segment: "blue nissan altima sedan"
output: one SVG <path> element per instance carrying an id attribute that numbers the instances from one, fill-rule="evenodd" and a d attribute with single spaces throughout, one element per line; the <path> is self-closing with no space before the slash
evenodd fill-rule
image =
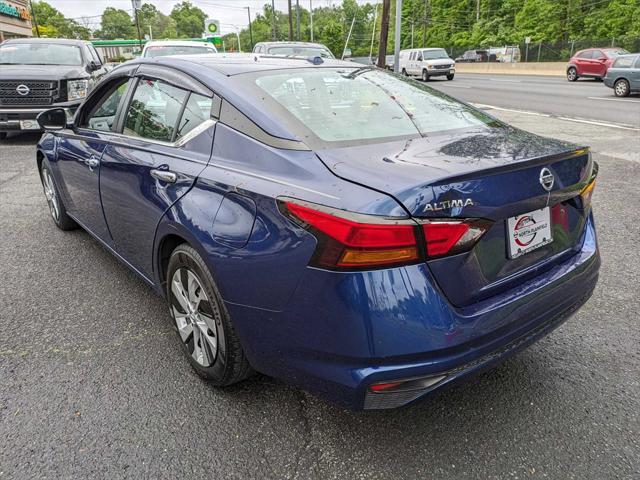
<path id="1" fill-rule="evenodd" d="M 587 301 L 597 282 L 600 260 L 590 202 L 598 170 L 587 148 L 528 134 L 416 81 L 357 64 L 318 58 L 277 58 L 252 55 L 203 55 L 137 60 L 116 68 L 93 90 L 70 124 L 61 109 L 42 112 L 38 121 L 47 130 L 37 147 L 37 163 L 53 222 L 62 230 L 83 228 L 167 300 L 179 343 L 196 373 L 221 387 L 243 380 L 256 370 L 314 392 L 350 409 L 383 409 L 406 405 L 450 383 L 498 363 L 552 331 Z"/>

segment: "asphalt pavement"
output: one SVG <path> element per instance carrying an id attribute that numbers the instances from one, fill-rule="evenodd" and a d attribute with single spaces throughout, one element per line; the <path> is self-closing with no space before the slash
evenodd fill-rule
<path id="1" fill-rule="evenodd" d="M 222 390 L 213 388 L 193 374 L 172 331 L 166 304 L 86 233 L 57 231 L 50 218 L 34 164 L 35 136 L 13 136 L 0 145 L 0 455 L 0 479 L 184 478 L 295 479 L 638 479 L 640 474 L 640 258 L 637 211 L 640 200 L 640 150 L 627 146 L 638 140 L 634 132 L 495 110 L 501 118 L 538 133 L 567 136 L 584 142 L 595 139 L 595 157 L 602 167 L 593 201 L 603 261 L 600 281 L 592 299 L 575 316 L 548 337 L 493 370 L 437 394 L 413 406 L 395 411 L 351 413 L 261 374 L 239 385 Z"/>
<path id="2" fill-rule="evenodd" d="M 615 97 L 613 90 L 605 86 L 601 81 L 589 79 L 580 79 L 576 82 L 569 82 L 563 77 L 516 75 L 466 74 L 457 73 L 452 81 L 436 78 L 429 81 L 430 85 L 464 101 L 510 109 L 514 109 L 582 119 L 640 128 L 640 95 L 634 95 L 624 98 Z"/>

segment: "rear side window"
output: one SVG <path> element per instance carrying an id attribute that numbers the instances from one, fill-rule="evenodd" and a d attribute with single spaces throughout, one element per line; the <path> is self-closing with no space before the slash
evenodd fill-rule
<path id="1" fill-rule="evenodd" d="M 635 66 L 634 68 L 636 68 L 640 69 L 640 57 L 639 55 L 636 59 Z"/>
<path id="2" fill-rule="evenodd" d="M 593 58 L 593 51 L 582 51 L 584 52 L 580 52 L 577 56 L 579 58 L 585 59 L 589 59 Z"/>
<path id="3" fill-rule="evenodd" d="M 141 78 L 137 86 L 126 115 L 123 134 L 161 141 L 172 142 L 183 104 L 186 100 L 188 91 L 173 86 L 158 80 Z"/>
<path id="4" fill-rule="evenodd" d="M 176 132 L 176 140 L 182 137 L 199 125 L 211 117 L 212 103 L 212 98 L 193 93 L 189 97 L 185 107 Z"/>
<path id="5" fill-rule="evenodd" d="M 613 68 L 631 68 L 634 62 L 635 58 L 633 57 L 621 57 L 623 58 L 618 58 L 615 62 L 613 66 Z"/>

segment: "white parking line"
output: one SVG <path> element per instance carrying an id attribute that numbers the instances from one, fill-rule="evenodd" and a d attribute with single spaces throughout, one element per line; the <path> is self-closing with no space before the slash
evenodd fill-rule
<path id="1" fill-rule="evenodd" d="M 600 126 L 640 132 L 640 128 L 631 125 L 610 123 L 571 117 L 567 117 L 536 112 L 505 108 L 483 104 L 471 103 L 478 108 L 485 108 L 524 114 L 545 117 L 555 118 L 563 120 Z"/>
<path id="2" fill-rule="evenodd" d="M 640 100 L 627 99 L 617 98 L 597 97 L 586 97 L 589 99 L 595 100 L 616 101 L 628 103 L 640 103 Z"/>
<path id="3" fill-rule="evenodd" d="M 442 86 L 446 86 L 456 88 L 465 88 L 469 89 L 473 87 L 465 85 L 459 85 L 448 83 L 447 84 L 443 84 Z"/>
<path id="4" fill-rule="evenodd" d="M 519 80 L 503 79 L 493 78 L 488 79 L 492 81 L 511 83 L 523 83 L 521 82 L 523 81 Z"/>

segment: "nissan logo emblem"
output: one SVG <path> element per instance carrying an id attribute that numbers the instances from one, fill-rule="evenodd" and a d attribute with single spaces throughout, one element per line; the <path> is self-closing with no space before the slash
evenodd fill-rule
<path id="1" fill-rule="evenodd" d="M 19 95 L 24 96 L 29 94 L 30 92 L 30 90 L 28 86 L 23 84 L 21 84 L 16 87 L 16 91 Z"/>
<path id="2" fill-rule="evenodd" d="M 555 179 L 554 175 L 551 172 L 548 168 L 544 167 L 540 173 L 539 181 L 543 188 L 547 191 L 551 191 L 553 187 Z"/>

